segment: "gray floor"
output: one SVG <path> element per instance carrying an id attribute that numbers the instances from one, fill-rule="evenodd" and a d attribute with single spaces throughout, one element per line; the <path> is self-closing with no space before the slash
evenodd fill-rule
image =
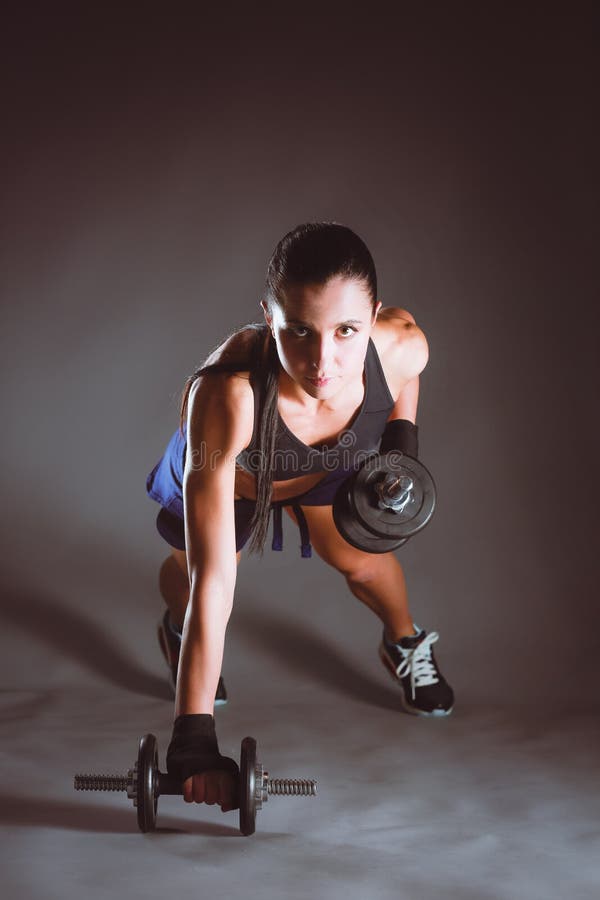
<path id="1" fill-rule="evenodd" d="M 165 797 L 159 801 L 157 832 L 143 836 L 137 829 L 134 809 L 124 795 L 75 793 L 71 784 L 75 771 L 125 772 L 134 762 L 141 733 L 156 733 L 163 767 L 173 709 L 153 633 L 160 606 L 151 567 L 125 575 L 116 564 L 94 575 L 72 569 L 64 597 L 33 579 L 29 589 L 4 584 L 6 664 L 21 665 L 20 679 L 7 677 L 1 697 L 5 781 L 1 806 L 5 896 L 13 898 L 162 897 L 169 894 L 236 897 L 411 898 L 596 898 L 599 886 L 597 791 L 598 720 L 558 703 L 517 702 L 513 694 L 485 690 L 485 675 L 473 678 L 447 627 L 442 631 L 437 653 L 457 691 L 456 711 L 448 720 L 421 720 L 400 713 L 396 693 L 376 655 L 379 625 L 319 560 L 297 561 L 294 548 L 263 561 L 243 560 L 228 638 L 224 671 L 232 701 L 217 713 L 221 751 L 238 756 L 241 737 L 255 735 L 261 760 L 272 775 L 318 778 L 317 798 L 271 799 L 258 816 L 256 835 L 245 839 L 238 831 L 238 815 Z M 56 559 L 45 566 L 52 579 L 66 560 Z M 568 678 L 557 657 L 557 678 Z M 157 561 L 163 552 L 158 538 L 154 545 Z"/>

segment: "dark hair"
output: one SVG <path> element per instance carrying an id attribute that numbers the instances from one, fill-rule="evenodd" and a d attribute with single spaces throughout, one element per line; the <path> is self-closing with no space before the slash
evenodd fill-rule
<path id="1" fill-rule="evenodd" d="M 283 237 L 276 246 L 268 265 L 265 287 L 265 300 L 268 306 L 284 304 L 286 291 L 290 286 L 324 285 L 332 278 L 341 277 L 361 283 L 369 293 L 374 311 L 377 301 L 377 282 L 375 266 L 367 246 L 351 229 L 336 222 L 318 222 L 299 225 Z M 245 326 L 256 331 L 249 358 L 201 366 L 188 377 L 182 395 L 180 414 L 180 431 L 184 435 L 189 393 L 194 382 L 202 375 L 213 373 L 238 372 L 249 368 L 252 378 L 260 379 L 260 393 L 261 401 L 257 453 L 260 464 L 257 474 L 257 500 L 251 524 L 251 540 L 248 548 L 251 553 L 263 553 L 268 528 L 273 478 L 273 466 L 277 426 L 279 359 L 275 343 L 270 331 L 260 324 Z"/>

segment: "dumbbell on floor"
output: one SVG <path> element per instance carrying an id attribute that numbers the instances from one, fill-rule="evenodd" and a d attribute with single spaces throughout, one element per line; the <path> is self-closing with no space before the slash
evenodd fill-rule
<path id="1" fill-rule="evenodd" d="M 155 830 L 158 797 L 162 794 L 183 795 L 182 786 L 178 779 L 159 771 L 157 738 L 152 734 L 147 734 L 140 739 L 137 761 L 125 776 L 78 774 L 74 777 L 74 790 L 109 791 L 125 791 L 137 809 L 138 826 L 142 832 Z M 270 795 L 299 796 L 316 796 L 316 781 L 309 779 L 271 779 L 257 759 L 257 744 L 253 737 L 245 737 L 241 745 L 239 790 L 240 822 L 240 832 L 247 836 L 254 833 L 256 814 Z"/>

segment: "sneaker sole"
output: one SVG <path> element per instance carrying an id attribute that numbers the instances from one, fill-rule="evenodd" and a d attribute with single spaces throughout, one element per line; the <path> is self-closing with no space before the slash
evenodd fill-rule
<path id="1" fill-rule="evenodd" d="M 386 670 L 397 687 L 400 686 L 399 700 L 403 710 L 409 714 L 422 717 L 429 717 L 434 718 L 445 717 L 451 714 L 453 707 L 447 710 L 438 709 L 430 711 L 420 710 L 410 705 L 406 700 L 402 683 L 397 674 L 393 663 L 388 656 L 382 644 L 379 647 L 379 656 Z"/>

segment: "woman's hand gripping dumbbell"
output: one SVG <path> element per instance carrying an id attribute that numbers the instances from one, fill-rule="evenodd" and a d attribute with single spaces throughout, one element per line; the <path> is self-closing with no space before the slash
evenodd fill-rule
<path id="1" fill-rule="evenodd" d="M 155 830 L 158 797 L 162 794 L 183 795 L 186 800 L 220 805 L 223 812 L 239 808 L 240 831 L 244 835 L 254 834 L 256 815 L 270 795 L 301 796 L 316 796 L 316 781 L 307 779 L 271 779 L 257 759 L 257 747 L 255 738 L 247 737 L 242 740 L 239 769 L 235 761 L 219 753 L 212 715 L 178 717 L 174 725 L 173 736 L 167 754 L 167 774 L 159 772 L 157 740 L 153 734 L 144 735 L 140 740 L 137 760 L 125 776 L 83 774 L 74 776 L 75 790 L 125 791 L 136 807 L 138 826 L 142 832 Z"/>
<path id="2" fill-rule="evenodd" d="M 435 484 L 429 470 L 417 459 L 418 445 L 417 437 L 418 427 L 407 420 L 399 419 L 388 422 L 383 434 L 379 452 L 370 454 L 361 467 L 342 483 L 334 499 L 332 511 L 334 520 L 339 532 L 346 541 L 358 549 L 373 553 L 386 553 L 401 546 L 428 523 L 434 513 L 436 496 Z"/>

